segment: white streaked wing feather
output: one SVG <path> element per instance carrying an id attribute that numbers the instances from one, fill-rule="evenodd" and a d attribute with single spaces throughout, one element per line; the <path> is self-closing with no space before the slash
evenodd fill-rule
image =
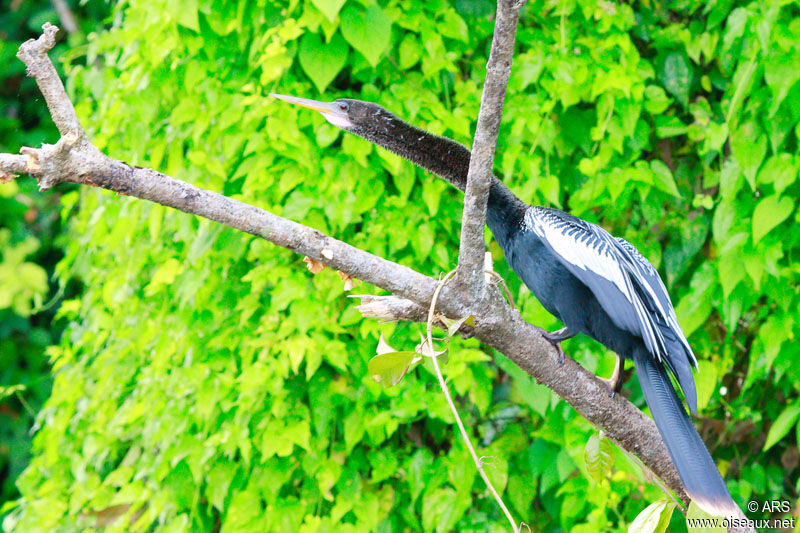
<path id="1" fill-rule="evenodd" d="M 627 241 L 620 238 L 616 238 L 619 250 L 621 251 L 629 269 L 639 274 L 638 278 L 647 281 L 641 285 L 648 293 L 657 308 L 658 313 L 667 321 L 669 313 L 665 307 L 672 308 L 667 291 L 656 271 L 636 249 Z M 655 288 L 649 280 L 655 279 L 660 286 L 660 294 L 656 293 L 657 286 Z"/>
<path id="2" fill-rule="evenodd" d="M 549 246 L 564 262 L 570 270 L 578 269 L 601 277 L 614 285 L 631 305 L 635 314 L 638 327 L 632 325 L 616 324 L 627 329 L 633 327 L 638 330 L 631 332 L 641 335 L 648 350 L 660 360 L 666 353 L 666 346 L 662 335 L 633 286 L 630 275 L 643 274 L 641 264 L 631 260 L 630 250 L 624 248 L 607 232 L 598 226 L 586 224 L 584 228 L 551 214 L 542 208 L 532 208 L 526 212 L 525 224 Z M 593 290 L 603 306 L 613 319 L 619 311 L 604 303 L 602 295 Z M 650 293 L 657 305 L 663 309 L 662 303 L 647 282 L 641 284 Z M 668 322 L 668 314 L 664 314 L 664 321 Z M 580 277 L 577 272 L 572 272 Z M 628 246 L 633 247 L 625 241 Z"/>
<path id="3" fill-rule="evenodd" d="M 600 240 L 588 238 L 589 234 L 566 224 L 556 224 L 544 217 L 537 216 L 529 209 L 526 219 L 530 227 L 538 236 L 546 241 L 563 259 L 584 270 L 589 270 L 605 278 L 616 286 L 628 300 L 632 302 L 630 291 L 623 272 L 618 262 L 613 259 L 608 251 L 608 246 Z M 582 238 L 576 238 L 577 233 Z"/>
<path id="4" fill-rule="evenodd" d="M 669 328 L 674 331 L 677 338 L 689 355 L 691 363 L 697 368 L 697 360 L 680 326 L 667 290 L 661 278 L 656 270 L 638 250 L 627 240 L 617 237 L 616 240 L 620 247 L 628 253 L 632 267 L 642 274 L 641 278 L 650 282 L 645 285 L 654 302 L 659 306 L 659 310 Z"/>

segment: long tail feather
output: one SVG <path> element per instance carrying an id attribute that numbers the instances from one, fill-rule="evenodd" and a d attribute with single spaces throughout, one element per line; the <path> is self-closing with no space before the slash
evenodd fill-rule
<path id="1" fill-rule="evenodd" d="M 634 354 L 634 361 L 638 377 L 647 403 L 688 495 L 703 510 L 716 516 L 728 517 L 737 515 L 739 511 L 732 499 L 722 478 L 711 456 L 688 416 L 673 387 L 666 370 L 662 363 L 656 361 L 648 354 L 643 351 Z"/>

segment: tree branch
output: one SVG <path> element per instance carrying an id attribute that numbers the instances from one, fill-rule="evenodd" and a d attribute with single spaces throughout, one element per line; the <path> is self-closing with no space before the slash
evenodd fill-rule
<path id="1" fill-rule="evenodd" d="M 0 177 L 26 172 L 35 177 L 43 191 L 63 182 L 90 185 L 147 200 L 213 220 L 259 237 L 389 291 L 406 301 L 392 300 L 389 307 L 396 311 L 403 306 L 409 319 L 420 320 L 416 309 L 428 307 L 437 285 L 434 279 L 264 210 L 172 178 L 154 170 L 136 167 L 108 158 L 86 140 L 71 103 L 46 53 L 52 47 L 56 28 L 45 23 L 43 37 L 23 43 L 18 56 L 27 64 L 29 74 L 35 77 L 62 136 L 55 145 L 21 149 L 22 155 L 0 154 Z M 488 300 L 485 311 L 475 317 L 472 333 L 482 342 L 503 353 L 539 382 L 550 388 L 627 451 L 636 456 L 683 500 L 687 499 L 676 471 L 653 421 L 620 395 L 610 399 L 605 384 L 568 357 L 563 366 L 559 365 L 555 349 L 499 297 Z M 459 318 L 472 314 L 474 294 L 462 285 L 444 286 L 439 299 L 439 309 L 446 316 Z M 481 251 L 479 276 L 483 279 L 483 255 Z"/>
<path id="2" fill-rule="evenodd" d="M 74 33 L 78 31 L 78 26 L 74 16 L 66 0 L 50 0 L 59 15 L 59 18 L 63 27 L 67 33 Z"/>
<path id="3" fill-rule="evenodd" d="M 72 103 L 66 96 L 65 90 L 56 70 L 47 54 L 55 45 L 55 38 L 59 28 L 46 22 L 43 27 L 43 34 L 36 40 L 32 39 L 27 41 L 20 46 L 17 57 L 25 63 L 28 68 L 28 75 L 34 77 L 47 103 L 50 114 L 62 137 L 71 132 L 76 132 L 80 138 L 89 144 L 84 138 L 84 133 L 79 122 Z"/>
<path id="4" fill-rule="evenodd" d="M 19 174 L 26 173 L 27 171 L 26 158 L 24 155 L 4 154 L 0 154 L 0 183 L 11 180 Z"/>
<path id="5" fill-rule="evenodd" d="M 410 300 L 400 297 L 388 295 L 379 296 L 373 295 L 352 295 L 349 297 L 361 299 L 361 303 L 355 307 L 365 318 L 377 319 L 382 322 L 394 322 L 401 321 L 422 323 L 427 321 L 428 310 Z M 458 332 L 464 338 L 474 337 L 474 328 L 467 324 L 462 324 Z M 446 331 L 448 327 L 439 316 L 434 317 L 434 325 Z M 455 320 L 451 317 L 446 317 Z"/>
<path id="6" fill-rule="evenodd" d="M 465 287 L 480 301 L 485 293 L 485 285 L 483 273 L 485 245 L 484 234 L 486 209 L 491 181 L 493 163 L 507 85 L 510 75 L 519 10 L 525 1 L 515 0 L 498 0 L 494 33 L 472 149 L 465 193 L 459 256 L 457 281 Z"/>

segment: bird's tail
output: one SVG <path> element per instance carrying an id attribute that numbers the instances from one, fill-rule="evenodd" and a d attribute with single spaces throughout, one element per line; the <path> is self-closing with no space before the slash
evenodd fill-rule
<path id="1" fill-rule="evenodd" d="M 738 516 L 739 512 L 710 454 L 687 414 L 675 391 L 664 366 L 643 350 L 635 353 L 633 359 L 644 396 L 660 433 L 689 497 L 702 509 L 712 515 L 724 517 Z"/>

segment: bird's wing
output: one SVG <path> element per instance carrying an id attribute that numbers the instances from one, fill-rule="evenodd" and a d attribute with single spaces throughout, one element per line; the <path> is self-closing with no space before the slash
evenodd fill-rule
<path id="1" fill-rule="evenodd" d="M 641 337 L 648 351 L 660 361 L 669 356 L 667 346 L 673 333 L 669 331 L 674 312 L 664 287 L 654 268 L 626 241 L 620 242 L 600 227 L 557 210 L 539 207 L 532 207 L 526 212 L 525 223 L 578 279 L 588 286 L 616 326 Z"/>
<path id="2" fill-rule="evenodd" d="M 684 348 L 692 365 L 697 368 L 697 360 L 679 324 L 672 304 L 667 291 L 657 271 L 647 259 L 630 243 L 622 238 L 616 238 L 618 248 L 622 254 L 626 256 L 627 262 L 636 273 L 635 277 L 644 281 L 646 290 L 649 297 L 659 308 L 659 315 L 665 317 L 665 322 L 664 326 L 673 334 L 674 340 Z"/>
<path id="3" fill-rule="evenodd" d="M 697 367 L 697 361 L 681 328 L 663 282 L 655 269 L 638 251 L 634 246 L 624 239 L 616 238 L 616 243 L 623 263 L 630 273 L 636 291 L 663 337 L 666 350 L 663 359 L 677 379 L 683 391 L 691 412 L 695 415 L 697 409 L 696 390 L 691 366 Z"/>

